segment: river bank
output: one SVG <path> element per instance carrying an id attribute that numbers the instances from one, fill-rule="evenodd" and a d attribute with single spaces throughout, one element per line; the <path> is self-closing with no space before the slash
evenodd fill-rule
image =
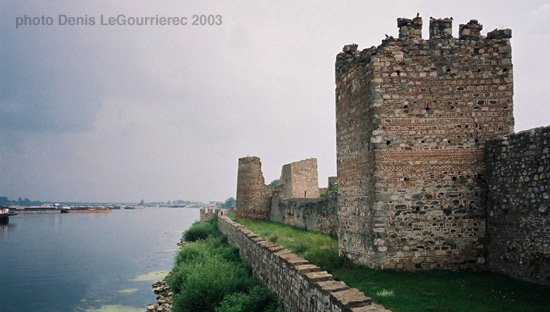
<path id="1" fill-rule="evenodd" d="M 156 302 L 148 305 L 146 312 L 172 312 L 172 303 L 173 293 L 170 288 L 167 282 L 167 276 L 165 278 L 154 283 L 152 287 L 154 294 L 157 295 Z M 180 250 L 185 244 L 185 240 L 183 236 L 178 244 Z"/>

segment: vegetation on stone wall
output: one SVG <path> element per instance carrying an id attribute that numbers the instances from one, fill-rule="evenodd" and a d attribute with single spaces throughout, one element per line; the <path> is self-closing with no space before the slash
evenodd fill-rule
<path id="1" fill-rule="evenodd" d="M 327 193 L 336 192 L 338 191 L 338 186 L 336 185 L 330 185 L 325 191 L 321 192 L 319 197 L 325 197 L 329 194 Z"/>
<path id="2" fill-rule="evenodd" d="M 170 287 L 174 294 L 173 301 L 173 311 L 177 312 L 196 311 L 213 311 L 220 312 L 247 311 L 282 312 L 283 310 L 277 307 L 277 297 L 266 288 L 259 285 L 252 275 L 249 265 L 239 256 L 238 249 L 227 244 L 227 239 L 217 228 L 217 218 L 213 218 L 207 222 L 197 222 L 188 230 L 184 234 L 187 243 L 176 256 L 176 263 L 168 279 Z"/>
<path id="3" fill-rule="evenodd" d="M 237 221 L 257 234 L 285 247 L 332 274 L 335 279 L 342 280 L 352 287 L 358 288 L 378 303 L 393 311 L 547 311 L 550 304 L 550 287 L 543 286 L 510 278 L 502 275 L 484 272 L 436 270 L 416 271 L 378 270 L 355 264 L 338 254 L 338 246 L 337 239 L 328 235 L 311 232 L 274 222 L 239 220 Z"/>

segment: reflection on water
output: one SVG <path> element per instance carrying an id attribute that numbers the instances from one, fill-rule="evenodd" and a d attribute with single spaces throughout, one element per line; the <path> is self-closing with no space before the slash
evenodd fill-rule
<path id="1" fill-rule="evenodd" d="M 6 236 L 8 235 L 8 231 L 9 229 L 14 230 L 16 225 L 16 223 L 12 224 L 8 222 L 6 222 L 0 221 L 0 237 Z"/>

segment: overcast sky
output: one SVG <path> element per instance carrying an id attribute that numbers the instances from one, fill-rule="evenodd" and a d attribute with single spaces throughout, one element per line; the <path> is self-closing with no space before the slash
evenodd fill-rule
<path id="1" fill-rule="evenodd" d="M 97 201 L 222 200 L 235 195 L 238 158 L 249 155 L 261 157 L 266 183 L 278 178 L 283 164 L 311 157 L 318 158 L 320 186 L 326 185 L 327 177 L 336 175 L 334 73 L 335 57 L 345 44 L 357 43 L 361 49 L 380 44 L 385 34 L 397 36 L 397 17 L 415 17 L 418 11 L 424 19 L 424 38 L 428 37 L 429 17 L 454 17 L 453 30 L 456 37 L 459 25 L 476 18 L 483 26 L 483 35 L 496 28 L 511 28 L 515 85 L 514 103 L 516 131 L 550 124 L 550 22 L 550 1 L 540 1 L 189 1 L 28 1 L 0 1 L 0 195 L 47 201 Z M 185 16 L 191 22 L 193 14 L 222 15 L 222 26 L 100 26 L 100 17 L 119 16 Z M 60 15 L 94 18 L 96 25 L 70 26 L 58 25 Z M 54 25 L 23 25 L 16 28 L 16 17 L 53 17 Z"/>

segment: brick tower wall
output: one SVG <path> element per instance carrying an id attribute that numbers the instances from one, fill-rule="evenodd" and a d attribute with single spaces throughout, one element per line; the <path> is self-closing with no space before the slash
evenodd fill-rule
<path id="1" fill-rule="evenodd" d="M 357 51 L 357 45 L 349 45 L 344 47 L 344 52 L 339 54 L 336 63 L 336 123 L 338 198 L 338 231 L 340 252 L 351 259 L 363 263 L 371 263 L 374 257 L 373 249 L 368 246 L 373 246 L 374 228 L 372 213 L 374 190 L 374 151 L 370 143 L 372 132 L 373 106 L 372 91 L 374 87 L 373 76 L 373 67 L 365 66 L 370 60 L 373 50 Z"/>
<path id="2" fill-rule="evenodd" d="M 261 168 L 261 162 L 259 157 L 245 157 L 239 159 L 237 184 L 236 207 L 236 217 L 240 219 L 265 220 L 269 220 L 270 213 L 271 195 L 272 191 L 270 187 L 265 184 L 265 180 Z"/>
<path id="3" fill-rule="evenodd" d="M 486 37 L 480 35 L 481 25 L 474 20 L 460 27 L 460 38 L 452 38 L 452 19 L 431 19 L 430 24 L 430 40 L 423 40 L 419 34 L 422 24 L 421 18 L 398 19 L 400 39 L 388 38 L 379 46 L 357 52 L 355 45 L 348 46 L 337 56 L 336 69 L 338 176 L 341 199 L 339 205 L 341 252 L 354 260 L 375 267 L 414 269 L 419 268 L 456 268 L 475 267 L 484 262 L 485 211 L 485 170 L 483 149 L 487 139 L 513 132 L 513 92 L 510 38 L 510 30 L 495 30 Z"/>

